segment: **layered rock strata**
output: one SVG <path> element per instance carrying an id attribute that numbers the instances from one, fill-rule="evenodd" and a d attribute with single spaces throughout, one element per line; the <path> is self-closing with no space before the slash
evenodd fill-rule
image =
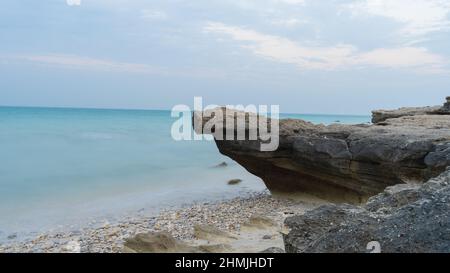
<path id="1" fill-rule="evenodd" d="M 221 140 L 216 137 L 215 141 L 221 153 L 233 159 L 253 174 L 261 178 L 272 193 L 285 193 L 307 192 L 334 201 L 358 202 L 365 201 L 369 197 L 383 191 L 386 187 L 398 184 L 410 184 L 421 183 L 442 173 L 450 163 L 450 116 L 444 113 L 450 104 L 448 101 L 443 107 L 425 108 L 421 110 L 407 111 L 400 110 L 396 114 L 376 119 L 379 123 L 351 125 L 335 124 L 327 126 L 314 124 L 302 120 L 286 119 L 279 120 L 279 147 L 275 151 L 265 152 L 261 151 L 262 140 Z M 234 135 L 238 134 L 237 126 L 232 127 L 224 125 L 227 119 L 233 119 L 235 125 L 238 116 L 245 116 L 245 126 L 246 136 L 256 125 L 250 122 L 251 114 L 223 108 L 227 112 L 221 120 L 216 120 L 212 133 L 231 131 Z M 197 132 L 204 133 L 201 126 L 211 122 L 210 113 L 195 112 L 193 116 Z M 270 119 L 259 117 L 264 122 L 270 123 Z"/>

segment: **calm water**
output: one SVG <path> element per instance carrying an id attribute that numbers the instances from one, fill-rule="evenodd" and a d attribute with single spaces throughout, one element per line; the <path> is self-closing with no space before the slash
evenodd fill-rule
<path id="1" fill-rule="evenodd" d="M 174 120 L 167 111 L 116 110 L 33 108 L 0 107 L 0 240 L 16 232 L 18 236 L 57 227 L 75 227 L 94 219 L 112 219 L 133 213 L 151 213 L 164 207 L 177 206 L 195 201 L 215 200 L 237 196 L 245 191 L 261 190 L 265 188 L 259 179 L 249 174 L 241 167 L 219 153 L 213 142 L 200 141 L 189 141 L 175 142 L 170 135 L 170 129 Z M 330 123 L 338 120 L 343 123 L 362 123 L 370 121 L 367 116 L 284 115 L 283 117 L 301 118 L 315 122 Z M 239 186 L 227 186 L 227 180 L 236 178 L 244 179 Z M 227 168 L 211 168 L 224 161 L 230 164 Z"/>

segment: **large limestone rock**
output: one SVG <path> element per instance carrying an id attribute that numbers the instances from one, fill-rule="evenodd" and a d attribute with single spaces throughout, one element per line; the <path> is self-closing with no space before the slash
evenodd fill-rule
<path id="1" fill-rule="evenodd" d="M 382 193 L 370 199 L 366 205 L 361 207 L 349 205 L 326 205 L 309 212 L 304 215 L 287 218 L 285 223 L 291 231 L 284 238 L 286 252 L 333 252 L 369 252 L 370 246 L 379 246 L 381 252 L 421 253 L 426 252 L 450 252 L 450 168 L 446 172 L 422 185 L 399 185 L 388 188 Z"/>
<path id="2" fill-rule="evenodd" d="M 376 110 L 372 111 L 372 123 L 380 123 L 388 119 L 401 117 L 405 116 L 426 115 L 450 115 L 450 97 L 446 97 L 446 102 L 443 106 L 413 107 L 406 107 L 395 110 Z"/>
<path id="3" fill-rule="evenodd" d="M 441 109 L 441 107 L 439 106 L 430 106 L 426 107 L 405 107 L 394 110 L 376 110 L 372 111 L 372 123 L 377 124 L 375 123 L 380 123 L 388 119 L 395 118 L 403 117 L 404 116 L 411 116 L 420 115 L 437 114 L 435 113 Z"/>
<path id="4" fill-rule="evenodd" d="M 279 121 L 280 131 L 280 147 L 274 152 L 260 152 L 261 140 L 239 140 L 229 141 L 216 139 L 216 143 L 221 153 L 235 160 L 253 174 L 261 178 L 272 193 L 285 193 L 308 192 L 333 201 L 361 202 L 390 186 L 398 184 L 423 182 L 443 172 L 450 163 L 450 115 L 424 113 L 416 112 L 421 115 L 410 114 L 394 118 L 389 118 L 378 124 L 345 125 L 337 124 L 327 126 L 314 124 L 301 120 L 288 119 Z M 194 118 L 200 125 L 210 121 L 200 113 L 194 113 Z M 225 119 L 233 118 L 236 111 L 228 110 Z M 219 124 L 215 130 L 231 130 Z M 245 123 L 247 130 L 251 129 L 249 123 Z M 242 111 L 237 114 L 243 115 Z"/>

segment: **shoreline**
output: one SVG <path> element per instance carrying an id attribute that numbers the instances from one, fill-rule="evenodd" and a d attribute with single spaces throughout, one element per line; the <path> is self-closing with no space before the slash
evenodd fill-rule
<path id="1" fill-rule="evenodd" d="M 115 223 L 106 222 L 101 226 L 87 226 L 75 231 L 69 231 L 47 232 L 41 233 L 33 239 L 28 239 L 21 241 L 6 242 L 0 245 L 0 252 L 36 252 L 40 253 L 71 252 L 93 252 L 110 253 L 123 252 L 123 245 L 126 240 L 138 234 L 152 232 L 168 232 L 177 240 L 189 242 L 195 244 L 197 240 L 194 236 L 193 229 L 194 225 L 208 225 L 231 234 L 240 235 L 240 240 L 252 240 L 255 249 L 234 249 L 234 251 L 257 251 L 259 242 L 254 242 L 264 230 L 241 233 L 242 224 L 248 221 L 251 216 L 262 215 L 273 220 L 281 226 L 285 218 L 294 214 L 301 214 L 322 205 L 325 201 L 308 195 L 300 196 L 294 200 L 286 198 L 273 197 L 268 190 L 256 192 L 251 192 L 244 196 L 229 199 L 210 202 L 193 203 L 179 208 L 163 210 L 153 216 L 145 215 L 136 215 L 122 219 Z M 279 246 L 279 238 L 273 238 L 275 246 Z M 260 251 L 265 249 L 262 244 Z M 272 242 L 265 240 L 268 244 Z"/>

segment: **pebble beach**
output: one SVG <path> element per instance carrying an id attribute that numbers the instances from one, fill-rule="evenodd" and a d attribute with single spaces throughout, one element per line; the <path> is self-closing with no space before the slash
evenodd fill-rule
<path id="1" fill-rule="evenodd" d="M 267 191 L 249 193 L 239 198 L 207 203 L 194 203 L 182 208 L 164 210 L 153 216 L 145 216 L 139 215 L 127 217 L 114 223 L 105 222 L 99 226 L 87 226 L 74 231 L 43 232 L 34 238 L 21 241 L 12 240 L 0 245 L 0 252 L 17 253 L 55 253 L 62 252 L 101 253 L 118 253 L 122 252 L 125 240 L 140 233 L 167 231 L 178 240 L 193 240 L 193 225 L 211 225 L 221 230 L 236 234 L 240 231 L 241 225 L 254 215 L 263 215 L 281 224 L 286 217 L 306 212 L 323 204 L 322 200 L 311 197 L 304 197 L 296 199 L 280 198 L 275 198 Z"/>

